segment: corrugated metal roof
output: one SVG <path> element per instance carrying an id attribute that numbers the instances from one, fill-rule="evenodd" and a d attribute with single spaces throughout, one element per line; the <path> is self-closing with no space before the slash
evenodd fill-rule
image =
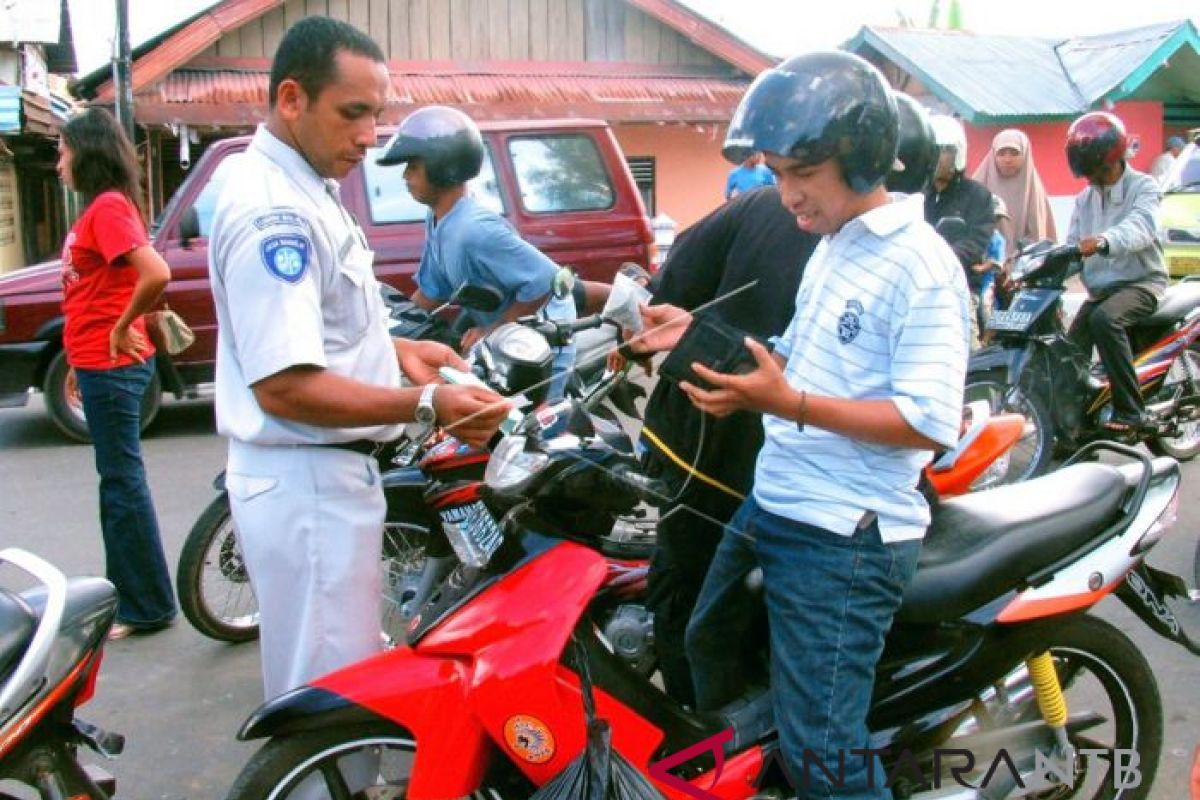
<path id="1" fill-rule="evenodd" d="M 1179 21 L 1102 35 L 1069 40 L 1056 47 L 1066 70 L 1084 97 L 1091 102 L 1099 100 L 1133 74 L 1184 26 Z"/>
<path id="2" fill-rule="evenodd" d="M 627 74 L 607 75 L 557 75 L 534 72 L 527 74 L 392 74 L 394 100 L 385 116 L 388 121 L 415 106 L 446 104 L 472 109 L 473 116 L 500 118 L 520 115 L 547 116 L 592 116 L 612 120 L 624 119 L 690 121 L 729 118 L 750 81 L 727 77 L 683 75 L 677 76 Z M 138 93 L 136 107 L 139 122 L 166 122 L 173 106 L 182 116 L 184 105 L 200 105 L 219 115 L 219 107 L 267 107 L 268 73 L 253 71 L 180 69 L 171 73 L 166 79 Z M 208 119 L 213 124 L 245 122 L 241 113 L 234 119 Z"/>
<path id="3" fill-rule="evenodd" d="M 1119 99 L 1130 94 L 1178 48 L 1187 45 L 1197 49 L 1196 28 L 1187 20 L 1090 37 L 1059 41 L 1027 37 L 979 35 L 969 32 L 865 27 L 844 47 L 869 59 L 874 54 L 892 62 L 925 84 L 929 90 L 971 123 L 1063 118 L 1086 111 L 1105 98 Z"/>
<path id="4" fill-rule="evenodd" d="M 866 28 L 849 46 L 852 51 L 861 53 L 863 43 L 916 76 L 936 95 L 949 104 L 964 118 L 1019 115 L 1032 116 L 1061 114 L 1065 108 L 1077 108 L 1082 99 L 1065 74 L 1050 41 L 1025 37 L 985 36 L 959 31 Z"/>

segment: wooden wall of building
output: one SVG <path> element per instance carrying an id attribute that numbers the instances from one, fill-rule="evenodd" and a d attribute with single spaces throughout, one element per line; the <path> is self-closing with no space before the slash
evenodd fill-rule
<path id="1" fill-rule="evenodd" d="M 672 65 L 719 66 L 724 63 L 673 30 L 621 0 L 288 0 L 285 4 L 223 37 L 205 52 L 206 56 L 271 58 L 285 30 L 304 16 L 325 15 L 346 21 L 369 33 L 381 46 L 389 60 L 444 60 L 467 61 L 510 60 L 558 61 L 612 61 Z"/>

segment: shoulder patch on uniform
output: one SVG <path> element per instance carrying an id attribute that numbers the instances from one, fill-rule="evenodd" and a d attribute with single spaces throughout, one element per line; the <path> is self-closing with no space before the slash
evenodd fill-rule
<path id="1" fill-rule="evenodd" d="M 298 227 L 307 230 L 311 229 L 309 221 L 298 213 L 291 211 L 276 210 L 256 217 L 252 223 L 259 231 L 271 227 L 281 226 Z"/>
<path id="2" fill-rule="evenodd" d="M 304 235 L 271 235 L 260 242 L 260 251 L 263 262 L 269 273 L 273 276 L 288 283 L 298 283 L 306 273 L 312 249 L 311 241 Z"/>

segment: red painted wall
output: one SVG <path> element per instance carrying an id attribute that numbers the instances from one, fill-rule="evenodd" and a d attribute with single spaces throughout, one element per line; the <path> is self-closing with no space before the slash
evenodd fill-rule
<path id="1" fill-rule="evenodd" d="M 1029 135 L 1035 165 L 1048 193 L 1053 196 L 1073 196 L 1084 188 L 1086 182 L 1071 175 L 1064 153 L 1066 135 L 1070 122 L 1062 122 L 1023 124 L 1015 126 Z M 1116 104 L 1112 112 L 1123 121 L 1131 138 L 1137 137 L 1140 141 L 1138 152 L 1131 162 L 1135 169 L 1148 173 L 1151 162 L 1162 151 L 1166 135 L 1163 128 L 1162 103 L 1155 101 L 1131 101 Z M 995 135 L 1007 126 L 990 126 L 978 127 L 967 125 L 968 151 L 968 175 L 990 154 L 991 143 Z"/>

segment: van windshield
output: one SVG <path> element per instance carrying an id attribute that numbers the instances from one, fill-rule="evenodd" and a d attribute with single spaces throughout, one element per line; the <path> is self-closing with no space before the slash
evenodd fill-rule
<path id="1" fill-rule="evenodd" d="M 218 162 L 207 182 L 191 202 L 197 213 L 201 236 L 209 237 L 215 205 L 225 181 L 245 155 L 244 151 L 235 151 Z M 189 196 L 190 179 L 178 188 L 150 227 L 151 238 L 155 237 L 163 222 L 172 215 L 176 206 L 182 202 L 184 197 Z M 193 175 L 202 174 L 202 162 L 194 168 Z"/>

